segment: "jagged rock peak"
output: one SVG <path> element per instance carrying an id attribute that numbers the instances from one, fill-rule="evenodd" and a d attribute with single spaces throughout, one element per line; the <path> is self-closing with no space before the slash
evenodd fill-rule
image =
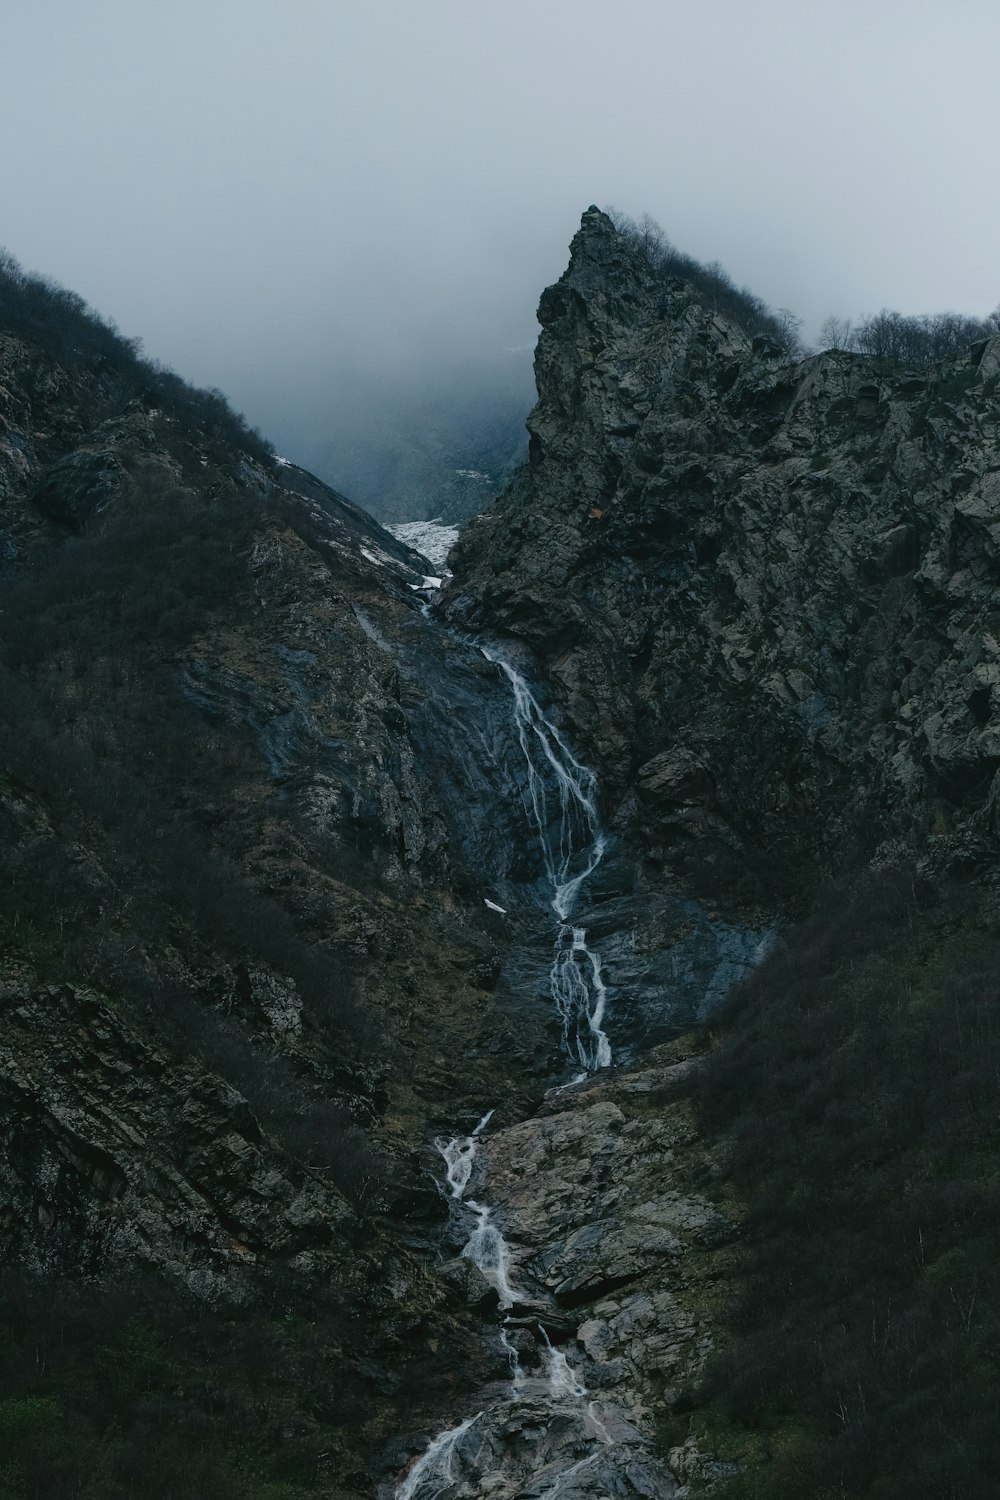
<path id="1" fill-rule="evenodd" d="M 698 330 L 712 344 L 719 343 L 715 352 L 729 357 L 750 352 L 751 340 L 733 319 L 709 306 L 687 279 L 655 264 L 640 242 L 619 228 L 607 213 L 592 204 L 582 215 L 580 228 L 571 242 L 569 263 L 560 280 L 543 292 L 537 313 L 543 328 L 562 334 L 561 320 L 575 296 L 589 309 L 597 325 L 606 332 L 603 325 L 644 322 Z"/>
<path id="2" fill-rule="evenodd" d="M 604 213 L 585 213 L 565 274 L 542 295 L 528 463 L 493 510 L 465 532 L 453 554 L 447 607 L 465 623 L 518 637 L 537 655 L 560 699 L 575 738 L 622 810 L 637 800 L 658 856 L 695 837 L 735 848 L 745 839 L 771 849 L 785 837 L 796 850 L 860 824 L 892 838 L 930 829 L 949 858 L 979 857 L 989 848 L 1000 802 L 997 645 L 992 613 L 997 583 L 997 336 L 920 371 L 840 351 L 797 360 L 710 306 L 712 293 L 657 267 Z"/>

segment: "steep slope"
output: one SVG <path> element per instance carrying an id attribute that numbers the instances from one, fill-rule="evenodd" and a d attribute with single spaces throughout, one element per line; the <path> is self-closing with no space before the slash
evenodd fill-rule
<path id="1" fill-rule="evenodd" d="M 858 1496 L 986 1496 L 995 1477 L 997 1087 L 994 659 L 997 339 L 933 370 L 905 371 L 837 353 L 796 363 L 657 267 L 598 210 L 588 210 L 561 283 L 544 294 L 529 461 L 498 506 L 460 540 L 441 612 L 423 559 L 314 477 L 275 456 L 223 403 L 155 369 L 71 297 L 0 267 L 0 520 L 5 589 L 0 674 L 0 1241 L 7 1264 L 0 1361 L 6 1487 L 15 1496 L 441 1497 Z"/>
<path id="2" fill-rule="evenodd" d="M 540 1463 L 560 1482 L 589 1434 L 608 1450 L 588 1478 L 617 1474 L 634 1492 L 672 1494 L 676 1486 L 654 1444 L 661 1357 L 688 1383 L 705 1358 L 709 1319 L 672 1303 L 679 1352 L 665 1354 L 654 1328 L 655 1268 L 705 1227 L 681 1167 L 668 1181 L 657 1162 L 662 1138 L 691 1143 L 684 1110 L 669 1133 L 644 1101 L 662 1080 L 655 1068 L 613 1102 L 544 1092 L 574 1072 L 670 1036 L 749 962 L 762 934 L 721 923 L 689 900 L 639 889 L 631 851 L 599 830 L 595 785 L 512 664 L 431 619 L 426 564 L 353 505 L 249 435 L 218 397 L 177 388 L 60 293 L 34 288 L 27 317 L 13 286 L 15 332 L 3 337 L 5 610 L 2 685 L 3 932 L 0 1049 L 2 1245 L 11 1273 L 0 1380 L 0 1420 L 13 1435 L 12 1486 L 71 1496 L 95 1473 L 109 1496 L 355 1494 L 391 1489 L 402 1469 L 418 1477 L 430 1428 L 509 1372 L 494 1299 L 460 1252 L 467 1234 L 447 1198 L 434 1140 L 495 1109 L 487 1175 L 505 1160 L 498 1202 L 524 1282 L 537 1284 L 517 1338 L 547 1439 L 536 1453 L 523 1404 L 500 1401 L 495 1460 L 514 1488 Z M 527 1150 L 558 1179 L 595 1121 L 597 1165 L 568 1201 L 525 1202 L 514 1179 Z M 590 1417 L 561 1346 L 593 1323 L 586 1371 L 605 1416 Z M 567 853 L 566 780 L 578 777 L 592 858 Z M 571 1295 L 542 1265 L 578 1238 Z M 636 1317 L 650 1336 L 615 1363 L 603 1356 Z M 606 1182 L 613 1158 L 629 1181 L 627 1206 Z M 663 963 L 686 973 L 665 1004 Z M 120 1365 L 127 1374 L 107 1388 L 94 1374 Z M 591 922 L 607 958 L 585 938 Z"/>
<path id="3" fill-rule="evenodd" d="M 553 684 L 574 731 L 653 857 L 674 859 L 691 850 L 780 848 L 787 859 L 836 843 L 863 824 L 868 839 L 926 834 L 955 857 L 980 857 L 992 847 L 998 749 L 994 695 L 998 668 L 995 613 L 1000 337 L 930 370 L 907 370 L 837 351 L 795 362 L 709 306 L 689 284 L 658 271 L 604 214 L 592 208 L 584 216 L 565 275 L 542 295 L 529 461 L 496 507 L 465 532 L 452 560 L 451 616 L 474 625 L 485 620 L 527 644 Z"/>
<path id="4" fill-rule="evenodd" d="M 15 278 L 2 286 L 11 332 L 0 335 L 0 521 L 5 572 L 0 771 L 2 842 L 0 985 L 0 1243 L 11 1274 L 0 1389 L 0 1420 L 13 1441 L 11 1479 L 54 1496 L 79 1493 L 82 1472 L 101 1473 L 108 1495 L 129 1494 L 139 1465 L 143 1494 L 262 1493 L 277 1473 L 302 1492 L 370 1492 L 365 1465 L 380 1438 L 403 1425 L 413 1380 L 427 1393 L 472 1379 L 481 1349 L 472 1324 L 414 1253 L 444 1216 L 419 1155 L 429 1119 L 499 1086 L 515 1106 L 548 1075 L 547 1016 L 540 996 L 511 996 L 502 977 L 501 927 L 480 886 L 524 858 L 520 816 L 500 794 L 514 750 L 506 689 L 482 657 L 439 638 L 421 613 L 424 561 L 312 476 L 273 458 L 215 394 L 196 393 L 150 367 L 67 294 Z M 98 1348 L 145 1351 L 147 1375 L 102 1394 L 92 1379 Z M 276 1351 L 264 1370 L 234 1351 L 257 1344 Z M 54 1304 L 78 1331 L 66 1340 L 48 1321 Z M 181 1460 L 195 1433 L 202 1459 L 195 1474 Z M 217 1319 L 215 1344 L 194 1334 L 202 1318 Z M 429 1348 L 449 1328 L 448 1356 Z M 409 1215 L 409 1239 L 387 1213 Z"/>

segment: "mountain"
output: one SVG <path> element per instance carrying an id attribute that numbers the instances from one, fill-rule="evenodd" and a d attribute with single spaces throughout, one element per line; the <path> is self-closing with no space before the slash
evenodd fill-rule
<path id="1" fill-rule="evenodd" d="M 989 1495 L 997 1466 L 997 974 L 994 657 L 998 338 L 919 370 L 840 351 L 794 359 L 760 313 L 588 209 L 562 279 L 543 294 L 527 463 L 451 551 L 448 581 L 350 500 L 272 451 L 223 401 L 150 364 L 68 292 L 0 267 L 0 547 L 4 568 L 0 740 L 0 1229 L 6 1295 L 0 1321 L 1 1489 L 12 1496 L 310 1497 L 616 1497 Z"/>
<path id="2" fill-rule="evenodd" d="M 861 824 L 868 839 L 930 835 L 943 859 L 989 858 L 999 756 L 994 697 L 998 648 L 993 632 L 998 475 L 996 457 L 1000 336 L 928 369 L 905 369 L 835 350 L 797 362 L 706 304 L 689 284 L 660 272 L 594 208 L 584 218 L 566 275 L 542 297 L 529 461 L 497 506 L 464 534 L 455 558 L 450 613 L 474 624 L 485 621 L 524 642 L 557 693 L 577 738 L 620 804 L 633 795 L 647 848 L 662 857 L 689 843 L 816 849 Z"/>
<path id="3" fill-rule="evenodd" d="M 692 1404 L 675 1406 L 670 1433 L 742 1466 L 724 1495 L 988 1495 L 996 1456 L 996 1281 L 991 1268 L 998 1227 L 996 989 L 998 714 L 999 336 L 918 368 L 836 350 L 796 360 L 592 208 L 584 216 L 565 275 L 542 295 L 528 462 L 495 507 L 461 534 L 444 608 L 461 629 L 501 631 L 527 673 L 547 683 L 573 745 L 599 776 L 611 829 L 636 851 L 646 885 L 694 893 L 731 921 L 776 922 L 782 936 L 736 999 L 691 1090 L 701 1129 L 720 1151 L 727 1189 L 745 1204 L 744 1259 L 724 1315 L 727 1332 Z"/>
<path id="4" fill-rule="evenodd" d="M 480 872 L 513 859 L 512 813 L 466 821 L 491 790 L 489 771 L 468 786 L 479 753 L 463 696 L 502 697 L 484 663 L 453 669 L 419 608 L 424 563 L 351 502 L 267 450 L 221 402 L 148 365 L 68 294 L 10 270 L 3 284 L 0 391 L 4 606 L 0 809 L 3 825 L 1 1237 L 9 1293 L 0 1420 L 11 1441 L 10 1493 L 77 1494 L 91 1480 L 108 1494 L 264 1494 L 276 1469 L 303 1477 L 303 1494 L 353 1474 L 360 1493 L 378 1432 L 399 1430 L 413 1393 L 455 1380 L 451 1359 L 436 1361 L 419 1329 L 447 1299 L 407 1232 L 381 1226 L 388 1208 L 434 1223 L 443 1211 L 421 1158 L 429 1122 L 500 1086 L 515 1103 L 540 1087 L 546 1015 L 500 999 L 498 923 L 483 903 Z M 456 743 L 447 766 L 427 747 Z"/>

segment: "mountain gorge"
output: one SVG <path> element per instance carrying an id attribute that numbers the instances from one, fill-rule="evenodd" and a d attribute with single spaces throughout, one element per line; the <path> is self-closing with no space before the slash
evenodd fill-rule
<path id="1" fill-rule="evenodd" d="M 543 294 L 528 458 L 497 503 L 461 532 L 446 579 L 351 502 L 271 451 L 223 403 L 151 367 L 69 295 L 4 267 L 0 345 L 0 544 L 4 565 L 0 1006 L 0 1236 L 8 1286 L 0 1349 L 1 1495 L 340 1497 L 857 1496 L 987 1496 L 996 1460 L 997 1216 L 996 856 L 1000 335 L 920 370 L 837 351 L 799 359 L 665 269 L 598 209 L 587 210 L 562 279 Z"/>

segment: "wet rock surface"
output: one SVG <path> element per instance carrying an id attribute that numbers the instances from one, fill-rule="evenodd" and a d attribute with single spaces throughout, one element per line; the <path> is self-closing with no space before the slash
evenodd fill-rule
<path id="1" fill-rule="evenodd" d="M 222 446 L 84 367 L 68 370 L 15 339 L 0 339 L 0 536 L 9 577 L 28 578 L 120 523 L 154 521 L 182 501 L 186 517 L 262 501 L 229 587 L 201 601 L 189 639 L 153 662 L 168 714 L 174 698 L 210 734 L 240 747 L 225 775 L 206 788 L 179 761 L 172 792 L 218 859 L 212 880 L 238 869 L 241 895 L 266 895 L 318 949 L 343 952 L 380 1042 L 376 1056 L 345 1058 L 324 1028 L 324 1013 L 244 922 L 239 952 L 217 951 L 212 919 L 198 928 L 181 915 L 149 929 L 134 903 L 148 899 L 159 829 L 134 836 L 127 888 L 98 815 L 65 828 L 65 811 L 0 764 L 0 808 L 6 853 L 21 864 L 78 871 L 126 976 L 104 993 L 79 959 L 82 943 L 15 938 L 5 955 L 0 1013 L 0 1233 L 5 1259 L 40 1277 L 157 1278 L 194 1306 L 244 1307 L 336 1289 L 336 1379 L 360 1378 L 370 1395 L 366 1430 L 345 1431 L 332 1472 L 357 1492 L 371 1493 L 364 1466 L 386 1437 L 412 1422 L 415 1383 L 440 1414 L 493 1383 L 501 1397 L 510 1369 L 494 1325 L 495 1288 L 452 1245 L 450 1265 L 431 1275 L 446 1213 L 418 1143 L 499 1093 L 510 1120 L 527 1113 L 563 1071 L 549 985 L 554 933 L 543 853 L 529 819 L 532 795 L 506 677 L 470 637 L 442 628 L 430 609 L 426 562 L 304 471 Z M 260 1123 L 274 1070 L 288 1096 L 276 1113 L 333 1106 L 349 1140 L 372 1156 L 377 1187 L 359 1202 L 365 1164 L 337 1168 L 332 1148 L 305 1160 L 299 1136 L 282 1143 Z M 626 1273 L 604 1244 L 577 1244 L 568 1219 L 552 1244 L 551 1280 L 579 1282 L 579 1296 Z M 510 1334 L 524 1345 L 525 1402 L 512 1406 L 505 1445 L 540 1421 L 551 1383 L 538 1318 Z M 582 917 L 606 934 L 643 921 L 630 857 L 623 851 Z M 569 1381 L 545 1452 L 601 1473 L 588 1444 L 603 1440 Z M 624 1410 L 607 1414 L 639 1494 L 651 1459 L 647 1436 Z M 116 668 L 95 679 L 113 719 L 128 726 L 136 677 Z M 536 1296 L 554 1340 L 572 1335 L 578 1311 L 553 1299 L 538 1263 Z M 145 997 L 162 974 L 169 1003 L 183 997 L 186 1031 L 162 1033 Z M 629 1265 L 644 1266 L 666 1225 L 633 1219 Z M 104 732 L 102 774 L 112 782 L 127 760 L 128 740 Z M 634 986 L 626 949 L 614 961 L 613 997 Z M 510 1461 L 528 1483 L 535 1456 L 524 1446 Z M 652 996 L 659 1023 L 682 996 Z M 699 971 L 685 1002 L 696 1009 L 705 980 Z M 53 662 L 74 645 L 54 632 Z"/>
<path id="2" fill-rule="evenodd" d="M 667 1092 L 694 1065 L 682 1043 L 654 1051 L 642 1072 L 614 1071 L 556 1091 L 533 1118 L 483 1133 L 467 1193 L 487 1201 L 509 1249 L 514 1305 L 501 1329 L 487 1333 L 508 1376 L 485 1388 L 465 1420 L 423 1445 L 394 1492 L 416 1500 L 437 1490 L 448 1497 L 643 1496 L 651 1500 L 688 1493 L 684 1481 L 706 1476 L 711 1456 L 670 1451 L 657 1441 L 657 1422 L 696 1382 L 712 1344 L 711 1307 L 727 1271 L 738 1219 L 692 1187 L 711 1165 L 684 1103 Z M 463 1289 L 452 1260 L 437 1273 L 488 1317 L 482 1279 L 471 1266 Z M 463 1203 L 454 1205 L 453 1241 L 459 1244 L 471 1220 Z M 394 1493 L 388 1478 L 381 1493 Z"/>
<path id="3" fill-rule="evenodd" d="M 0 978 L 0 1242 L 8 1259 L 41 1274 L 129 1276 L 141 1266 L 204 1302 L 246 1304 L 289 1275 L 301 1287 L 334 1285 L 352 1324 L 337 1347 L 337 1378 L 375 1392 L 356 1430 L 340 1426 L 329 1473 L 343 1493 L 529 1500 L 694 1495 L 729 1470 L 689 1441 L 671 1446 L 667 1420 L 700 1378 L 732 1267 L 740 1214 L 712 1189 L 718 1168 L 677 1089 L 697 1066 L 698 1044 L 677 1037 L 705 1020 L 776 939 L 781 907 L 802 870 L 867 817 L 873 844 L 919 831 L 945 860 L 978 860 L 994 849 L 1000 741 L 996 740 L 999 340 L 917 377 L 839 353 L 791 363 L 700 303 L 686 283 L 662 281 L 596 210 L 586 214 L 566 276 L 543 296 L 530 460 L 500 503 L 459 538 L 441 605 L 426 560 L 303 470 L 188 431 L 97 369 L 74 371 L 0 336 L 0 562 L 17 580 L 139 506 L 260 504 L 232 592 L 199 603 L 195 627 L 155 668 L 187 711 L 240 749 L 211 791 L 175 771 L 183 813 L 250 892 L 267 897 L 318 952 L 344 954 L 378 1047 L 344 1058 L 325 1012 L 274 956 L 223 952 L 213 924 L 173 918 L 166 936 L 137 932 L 97 816 L 67 839 L 60 797 L 47 803 L 0 764 L 0 815 L 7 848 L 21 859 L 84 869 L 109 937 L 170 979 L 265 1071 L 276 1067 L 289 1095 L 340 1110 L 336 1128 L 374 1153 L 377 1187 L 349 1202 L 325 1157 L 314 1164 L 264 1130 L 249 1099 L 216 1064 L 161 1046 L 128 981 L 98 992 L 71 946 L 15 931 Z M 565 775 L 538 779 L 524 745 L 562 746 L 578 772 L 575 816 L 596 856 L 556 920 L 555 906 L 587 864 L 574 849 L 562 870 Z M 445 1194 L 435 1137 L 471 1130 L 490 1106 L 466 1189 Z M 731 899 L 716 876 L 764 846 L 774 871 Z M 114 661 L 100 682 L 127 724 L 137 679 Z M 59 635 L 37 677 L 91 679 Z M 504 1243 L 504 1272 L 463 1252 L 493 1231 Z M 561 1017 L 553 998 L 583 995 L 595 1027 Z M 141 895 L 158 828 L 129 867 Z M 84 733 L 87 691 L 63 718 Z M 117 741 L 96 740 L 113 784 Z M 516 711 L 518 683 L 535 707 Z"/>

